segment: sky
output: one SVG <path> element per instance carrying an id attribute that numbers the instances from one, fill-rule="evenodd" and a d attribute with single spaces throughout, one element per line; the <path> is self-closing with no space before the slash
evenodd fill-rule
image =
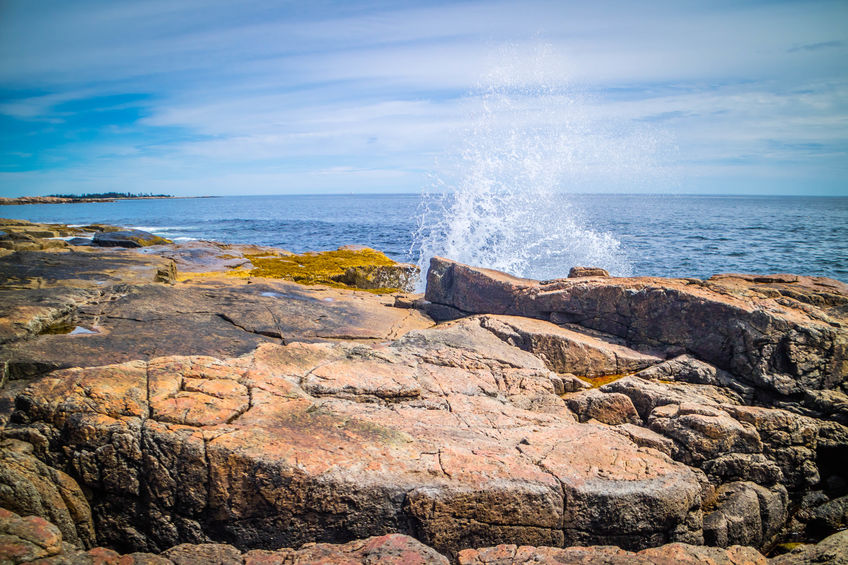
<path id="1" fill-rule="evenodd" d="M 418 192 L 439 185 L 451 190 L 449 168 L 462 165 L 462 155 L 498 159 L 499 139 L 527 140 L 558 165 L 558 189 L 574 192 L 621 192 L 848 195 L 848 1 L 571 2 L 530 0 L 503 2 L 370 2 L 190 0 L 104 1 L 0 0 L 0 196 L 118 191 L 186 195 Z"/>

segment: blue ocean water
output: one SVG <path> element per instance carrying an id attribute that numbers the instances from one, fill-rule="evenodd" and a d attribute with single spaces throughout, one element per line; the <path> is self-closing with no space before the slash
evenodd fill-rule
<path id="1" fill-rule="evenodd" d="M 623 260 L 620 274 L 706 278 L 720 272 L 775 273 L 784 272 L 831 277 L 848 282 L 848 198 L 842 197 L 557 194 L 551 198 L 564 199 L 572 221 L 594 233 L 606 234 L 618 244 L 616 254 Z M 296 252 L 333 249 L 345 244 L 363 244 L 380 250 L 399 261 L 417 262 L 420 248 L 414 241 L 421 217 L 420 196 L 415 194 L 373 195 L 318 195 L 242 196 L 156 200 L 131 200 L 103 203 L 9 206 L 0 208 L 1 217 L 70 224 L 105 223 L 140 228 L 177 241 L 207 239 L 233 243 L 251 243 L 281 247 Z M 575 256 L 560 256 L 552 249 L 545 260 L 531 261 L 523 275 L 538 278 L 567 275 Z M 498 222 L 499 218 L 481 216 L 479 221 Z"/>

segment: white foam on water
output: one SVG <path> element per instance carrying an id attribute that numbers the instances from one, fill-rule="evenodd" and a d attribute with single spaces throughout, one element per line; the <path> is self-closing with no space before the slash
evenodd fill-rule
<path id="1" fill-rule="evenodd" d="M 631 187 L 650 171 L 658 139 L 637 126 L 605 117 L 591 100 L 575 91 L 562 77 L 562 62 L 544 45 L 527 54 L 509 48 L 503 49 L 498 63 L 484 79 L 481 87 L 469 96 L 470 105 L 476 107 L 468 126 L 457 134 L 458 143 L 438 163 L 428 190 L 423 195 L 413 249 L 424 277 L 432 256 L 438 255 L 476 266 L 497 269 L 519 276 L 543 279 L 565 276 L 572 265 L 604 267 L 615 275 L 628 275 L 632 270 L 619 241 L 613 235 L 589 228 L 566 194 L 587 191 L 587 187 Z"/>
<path id="2" fill-rule="evenodd" d="M 131 226 L 130 229 L 135 229 L 143 231 L 154 232 L 179 231 L 186 230 L 188 226 Z"/>

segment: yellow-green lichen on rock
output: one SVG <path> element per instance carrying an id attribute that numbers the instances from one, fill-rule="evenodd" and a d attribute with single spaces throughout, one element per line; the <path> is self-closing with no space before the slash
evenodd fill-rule
<path id="1" fill-rule="evenodd" d="M 251 261 L 253 268 L 248 271 L 249 275 L 255 277 L 280 278 L 311 285 L 325 285 L 340 288 L 351 288 L 383 293 L 411 290 L 419 269 L 414 265 L 398 263 L 392 260 L 382 253 L 369 248 L 341 248 L 335 251 L 284 256 L 244 255 Z"/>

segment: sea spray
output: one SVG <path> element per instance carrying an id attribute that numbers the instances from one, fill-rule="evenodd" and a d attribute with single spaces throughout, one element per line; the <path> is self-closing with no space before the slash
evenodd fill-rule
<path id="1" fill-rule="evenodd" d="M 632 181 L 643 177 L 656 146 L 654 138 L 624 123 L 599 116 L 598 109 L 551 72 L 551 50 L 546 48 L 525 57 L 510 51 L 484 80 L 484 85 L 468 97 L 476 108 L 467 126 L 457 134 L 457 145 L 439 160 L 429 188 L 423 195 L 413 249 L 424 274 L 432 256 L 439 255 L 472 265 L 498 269 L 520 276 L 542 279 L 564 276 L 572 265 L 600 266 L 619 276 L 630 274 L 630 265 L 619 241 L 610 234 L 594 230 L 584 224 L 579 211 L 569 201 L 567 192 L 633 187 Z"/>

